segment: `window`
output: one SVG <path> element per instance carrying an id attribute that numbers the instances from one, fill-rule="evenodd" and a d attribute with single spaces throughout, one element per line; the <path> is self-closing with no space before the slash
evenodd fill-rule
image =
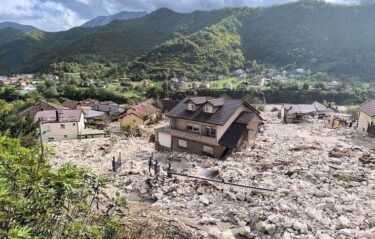
<path id="1" fill-rule="evenodd" d="M 68 136 L 66 135 L 64 135 L 64 138 L 68 138 Z"/>
<path id="2" fill-rule="evenodd" d="M 65 124 L 60 124 L 60 128 L 63 129 L 65 129 Z"/>
<path id="3" fill-rule="evenodd" d="M 188 106 L 188 110 L 194 111 L 195 109 L 195 105 L 193 103 L 189 103 Z"/>
<path id="4" fill-rule="evenodd" d="M 77 125 L 75 124 L 77 123 L 73 123 L 73 126 Z"/>
<path id="5" fill-rule="evenodd" d="M 206 135 L 210 137 L 215 138 L 216 136 L 216 128 L 208 126 L 206 128 Z"/>
<path id="6" fill-rule="evenodd" d="M 210 105 L 205 105 L 204 108 L 204 112 L 209 113 L 213 113 L 213 107 Z"/>
<path id="7" fill-rule="evenodd" d="M 204 145 L 203 148 L 203 152 L 208 154 L 213 155 L 213 147 Z"/>
<path id="8" fill-rule="evenodd" d="M 54 141 L 54 138 L 53 137 L 49 137 L 48 140 L 48 142 L 50 142 Z"/>
<path id="9" fill-rule="evenodd" d="M 200 129 L 198 124 L 188 123 L 187 124 L 187 131 L 193 132 L 195 133 L 199 133 Z"/>
<path id="10" fill-rule="evenodd" d="M 183 148 L 187 148 L 187 141 L 179 139 L 178 142 L 178 146 Z"/>

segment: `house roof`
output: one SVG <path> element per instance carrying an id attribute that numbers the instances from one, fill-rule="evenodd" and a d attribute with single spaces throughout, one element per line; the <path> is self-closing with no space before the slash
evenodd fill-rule
<path id="1" fill-rule="evenodd" d="M 302 113 L 303 114 L 307 114 L 316 112 L 316 110 L 314 106 L 315 105 L 309 104 L 299 104 L 299 107 Z"/>
<path id="2" fill-rule="evenodd" d="M 242 136 L 246 130 L 246 124 L 236 123 L 232 123 L 221 138 L 220 137 L 219 144 L 220 144 L 230 149 L 234 149 L 237 147 Z"/>
<path id="3" fill-rule="evenodd" d="M 238 123 L 247 125 L 256 115 L 256 113 L 254 112 L 242 112 L 238 117 L 235 122 Z"/>
<path id="4" fill-rule="evenodd" d="M 74 100 L 66 99 L 62 104 L 62 106 L 70 108 L 76 108 L 76 107 L 79 102 Z"/>
<path id="5" fill-rule="evenodd" d="M 180 118 L 189 120 L 202 122 L 220 125 L 224 125 L 233 114 L 241 105 L 245 104 L 252 110 L 257 113 L 257 111 L 250 106 L 246 104 L 243 100 L 235 99 L 220 99 L 223 101 L 223 105 L 214 113 L 205 113 L 201 107 L 195 111 L 190 111 L 186 109 L 185 103 L 189 101 L 196 102 L 202 104 L 203 100 L 207 101 L 207 97 L 187 97 L 178 104 L 170 111 L 166 115 L 170 117 Z"/>
<path id="6" fill-rule="evenodd" d="M 302 114 L 302 112 L 299 106 L 300 105 L 284 104 L 284 108 L 286 109 L 288 114 Z"/>
<path id="7" fill-rule="evenodd" d="M 43 111 L 38 111 L 35 117 L 36 120 L 40 120 L 44 122 L 76 122 L 80 121 L 82 112 L 81 110 L 47 110 Z M 56 113 L 57 111 L 59 119 L 57 121 Z"/>
<path id="8" fill-rule="evenodd" d="M 121 118 L 129 114 L 134 114 L 139 117 L 142 118 L 149 115 L 153 114 L 157 112 L 157 108 L 152 105 L 151 102 L 147 101 L 143 102 L 134 106 L 133 106 L 127 110 L 122 114 L 121 114 L 119 118 Z"/>
<path id="9" fill-rule="evenodd" d="M 178 100 L 160 100 L 161 103 L 164 110 L 168 112 L 169 111 L 175 107 L 180 101 Z"/>
<path id="10" fill-rule="evenodd" d="M 223 98 L 220 98 L 216 99 L 211 99 L 207 101 L 215 107 L 218 107 L 224 105 L 224 100 Z"/>
<path id="11" fill-rule="evenodd" d="M 69 109 L 65 107 L 64 106 L 49 102 L 42 100 L 39 101 L 39 102 L 32 106 L 24 110 L 19 114 L 21 115 L 25 115 L 30 114 L 35 115 L 40 109 L 37 107 L 40 106 L 43 104 L 46 105 L 55 110 Z"/>
<path id="12" fill-rule="evenodd" d="M 101 111 L 91 110 L 83 110 L 83 112 L 85 116 L 85 118 L 89 119 L 92 118 L 101 117 L 99 116 L 105 115 L 105 113 Z"/>
<path id="13" fill-rule="evenodd" d="M 371 100 L 367 102 L 366 102 L 361 105 L 360 104 L 359 110 L 368 115 L 371 117 L 375 116 L 375 100 Z"/>
<path id="14" fill-rule="evenodd" d="M 189 102 L 187 101 L 192 101 L 194 104 L 199 105 L 203 104 L 207 102 L 207 97 L 188 97 L 184 99 L 183 102 L 184 103 Z"/>

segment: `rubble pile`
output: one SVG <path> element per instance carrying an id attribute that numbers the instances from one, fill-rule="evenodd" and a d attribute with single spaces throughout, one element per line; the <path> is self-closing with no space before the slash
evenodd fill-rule
<path id="1" fill-rule="evenodd" d="M 224 161 L 202 156 L 183 153 L 154 153 L 154 158 L 161 163 L 161 175 L 149 175 L 148 160 L 153 150 L 153 145 L 142 139 L 103 139 L 68 141 L 52 144 L 56 152 L 53 162 L 58 165 L 64 162 L 72 162 L 90 167 L 100 173 L 110 175 L 114 186 L 127 195 L 130 201 L 143 201 L 151 214 L 162 217 L 166 223 L 165 227 L 170 228 L 174 225 L 178 225 L 179 230 L 194 231 L 189 238 L 319 238 L 323 239 L 336 238 L 375 238 L 375 173 L 373 165 L 375 156 L 371 149 L 352 143 L 354 133 L 352 129 L 329 129 L 319 122 L 283 125 L 271 118 L 266 124 L 264 132 L 259 135 L 253 148 L 248 148 L 235 152 Z M 244 185 L 274 189 L 274 192 L 252 189 L 178 176 L 167 177 L 165 169 L 170 161 L 173 171 L 194 176 Z M 126 162 L 121 171 L 114 176 L 109 172 L 112 156 L 121 153 Z M 105 151 L 111 147 L 110 154 Z"/>

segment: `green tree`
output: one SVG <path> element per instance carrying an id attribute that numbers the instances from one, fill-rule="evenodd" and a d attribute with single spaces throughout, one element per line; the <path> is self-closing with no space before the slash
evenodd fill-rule
<path id="1" fill-rule="evenodd" d="M 123 226 L 121 222 L 122 210 L 126 204 L 126 200 L 118 194 L 111 199 L 109 204 L 99 201 L 101 197 L 109 198 L 103 192 L 106 182 L 105 178 L 96 176 L 89 171 L 69 164 L 64 165 L 55 172 L 48 164 L 48 157 L 40 157 L 39 148 L 28 149 L 21 146 L 19 140 L 0 136 L 0 238 L 7 238 L 124 238 Z"/>

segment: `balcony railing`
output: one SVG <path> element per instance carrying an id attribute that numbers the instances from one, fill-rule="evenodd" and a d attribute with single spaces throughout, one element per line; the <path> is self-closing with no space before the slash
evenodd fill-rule
<path id="1" fill-rule="evenodd" d="M 196 141 L 208 144 L 215 146 L 219 145 L 218 144 L 216 140 L 216 138 L 214 138 L 202 135 L 179 130 L 173 129 L 168 126 L 167 126 L 165 127 L 164 127 L 156 129 L 156 131 L 161 132 L 165 132 L 170 134 L 173 136 L 179 137 L 183 139 L 187 139 Z"/>

